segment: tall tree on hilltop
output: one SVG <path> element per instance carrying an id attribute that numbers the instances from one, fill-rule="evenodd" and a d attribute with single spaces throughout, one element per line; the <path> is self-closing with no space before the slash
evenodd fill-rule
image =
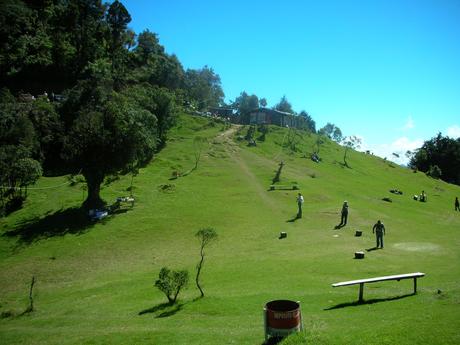
<path id="1" fill-rule="evenodd" d="M 131 17 L 126 8 L 117 0 L 115 0 L 110 6 L 107 12 L 107 22 L 109 26 L 111 34 L 111 46 L 110 48 L 112 64 L 112 74 L 114 78 L 116 89 L 120 89 L 121 85 L 123 82 L 125 71 L 125 62 L 127 51 L 124 47 L 127 25 L 131 21 Z"/>
<path id="2" fill-rule="evenodd" d="M 212 68 L 205 66 L 203 68 L 198 70 L 188 69 L 185 74 L 185 84 L 189 97 L 196 102 L 200 110 L 210 107 L 217 107 L 223 104 L 224 94 L 221 85 L 221 81 L 219 75 L 214 72 Z"/>
<path id="3" fill-rule="evenodd" d="M 426 173 L 437 170 L 434 166 L 437 166 L 441 173 L 440 178 L 447 182 L 460 185 L 460 138 L 454 139 L 442 136 L 439 132 L 436 137 L 424 142 L 423 146 L 413 154 L 409 164 L 411 168 L 417 169 Z"/>
<path id="4" fill-rule="evenodd" d="M 299 117 L 300 116 L 304 119 L 306 128 L 313 133 L 316 133 L 316 124 L 312 117 L 305 111 L 303 110 L 299 113 Z"/>
<path id="5" fill-rule="evenodd" d="M 106 22 L 103 20 L 106 12 L 106 6 L 99 0 L 89 0 L 85 1 L 77 0 L 70 0 L 67 6 L 56 19 L 57 38 L 67 43 L 70 59 L 67 63 L 73 62 L 74 66 L 74 73 L 75 77 L 80 77 L 81 72 L 85 69 L 88 63 L 107 56 L 106 47 L 106 41 L 108 37 L 109 29 Z M 60 33 L 70 33 L 68 37 Z M 71 48 L 76 49 L 73 55 Z"/>
<path id="6" fill-rule="evenodd" d="M 136 48 L 133 50 L 132 61 L 131 61 L 133 72 L 132 71 L 133 82 L 146 82 L 150 84 L 175 90 L 183 88 L 185 83 L 185 73 L 181 64 L 176 55 L 169 55 L 164 52 L 164 48 L 159 42 L 157 35 L 147 30 L 139 34 Z"/>
<path id="7" fill-rule="evenodd" d="M 259 101 L 258 97 L 254 94 L 253 95 L 249 95 L 244 91 L 242 92 L 241 92 L 240 96 L 236 98 L 233 104 L 234 106 L 238 111 L 242 123 L 249 123 L 249 113 L 253 110 L 257 109 L 259 106 Z"/>
<path id="8" fill-rule="evenodd" d="M 46 23 L 40 15 L 43 11 L 43 5 L 39 5 L 34 8 L 21 1 L 6 0 L 0 2 L 0 79 L 2 86 L 7 86 L 19 89 L 25 84 L 24 79 L 30 84 L 36 84 L 36 82 L 42 80 L 43 72 L 53 63 L 52 56 L 52 44 Z"/>
<path id="9" fill-rule="evenodd" d="M 267 102 L 266 98 L 261 98 L 259 101 L 260 106 L 262 107 L 266 107 L 268 103 Z"/>
<path id="10" fill-rule="evenodd" d="M 342 132 L 339 127 L 331 123 L 328 123 L 318 131 L 318 133 L 325 136 L 334 141 L 339 142 L 342 140 Z"/>
<path id="11" fill-rule="evenodd" d="M 145 30 L 138 35 L 137 44 L 136 48 L 134 49 L 136 53 L 139 58 L 140 63 L 146 64 L 150 55 L 164 55 L 164 47 L 160 44 L 158 39 L 157 34 L 153 33 L 148 30 Z"/>
<path id="12" fill-rule="evenodd" d="M 289 113 L 294 114 L 291 103 L 288 101 L 286 96 L 284 95 L 281 99 L 279 103 L 275 105 L 274 109 L 279 111 Z"/>
<path id="13" fill-rule="evenodd" d="M 40 163 L 34 158 L 34 151 L 37 145 L 37 139 L 32 122 L 29 117 L 30 104 L 21 103 L 17 103 L 13 100 L 9 101 L 2 96 L 2 103 L 0 103 L 0 215 L 11 210 L 19 208 L 27 195 L 27 186 L 36 182 L 43 172 Z"/>
<path id="14" fill-rule="evenodd" d="M 83 205 L 87 208 L 99 208 L 105 204 L 100 196 L 100 186 L 106 176 L 110 174 L 116 174 L 125 169 L 135 161 L 147 161 L 152 155 L 157 146 L 157 119 L 152 113 L 139 105 L 128 91 L 116 92 L 112 89 L 113 82 L 110 77 L 110 63 L 102 61 L 92 67 L 91 78 L 80 82 L 70 95 L 65 105 L 66 133 L 64 139 L 63 155 L 68 167 L 73 169 L 74 173 L 80 171 L 85 178 L 88 189 L 88 196 Z"/>
<path id="15" fill-rule="evenodd" d="M 154 114 L 157 120 L 156 131 L 157 149 L 161 149 L 166 144 L 167 132 L 175 123 L 176 119 L 177 108 L 174 94 L 166 88 L 162 88 L 154 85 L 145 84 L 135 85 L 130 87 L 129 90 L 131 97 L 139 107 L 144 108 L 153 114 Z"/>
<path id="16" fill-rule="evenodd" d="M 132 49 L 136 44 L 136 33 L 131 29 L 127 29 L 125 32 L 123 40 L 124 44 L 124 45 L 128 51 Z"/>

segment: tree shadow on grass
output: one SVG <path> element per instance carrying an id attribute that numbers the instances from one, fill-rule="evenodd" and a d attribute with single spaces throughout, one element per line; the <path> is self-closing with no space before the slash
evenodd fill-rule
<path id="1" fill-rule="evenodd" d="M 288 220 L 285 221 L 288 222 L 292 223 L 302 218 L 297 215 L 292 218 Z"/>
<path id="2" fill-rule="evenodd" d="M 3 236 L 14 237 L 18 237 L 20 241 L 26 244 L 30 244 L 38 240 L 58 236 L 62 236 L 66 234 L 82 234 L 94 225 L 94 221 L 91 221 L 84 209 L 79 207 L 73 207 L 75 208 L 62 209 L 53 213 L 48 213 L 43 217 L 36 217 L 17 223 L 14 229 L 6 232 Z M 107 219 L 104 219 L 98 222 L 104 223 Z"/>
<path id="3" fill-rule="evenodd" d="M 383 302 L 393 301 L 416 295 L 413 293 L 409 293 L 411 294 L 406 294 L 398 296 L 386 298 L 380 298 L 361 301 L 350 302 L 346 303 L 337 304 L 337 305 L 326 308 L 323 310 L 330 310 L 339 309 L 347 307 L 351 307 L 356 306 L 373 304 Z"/>
<path id="4" fill-rule="evenodd" d="M 352 169 L 352 168 L 348 163 L 338 162 L 337 162 L 339 165 L 340 166 L 343 168 L 345 168 Z"/>
<path id="5" fill-rule="evenodd" d="M 142 315 L 146 314 L 155 313 L 162 311 L 162 312 L 155 316 L 155 318 L 163 318 L 168 317 L 174 315 L 181 310 L 186 303 L 177 304 L 173 304 L 168 302 L 169 303 L 162 303 L 155 306 L 151 308 L 149 308 L 139 312 L 138 315 Z"/>

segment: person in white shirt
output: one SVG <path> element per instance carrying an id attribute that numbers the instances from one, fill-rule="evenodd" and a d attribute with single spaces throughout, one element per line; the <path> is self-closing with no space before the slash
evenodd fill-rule
<path id="1" fill-rule="evenodd" d="M 298 193 L 297 200 L 298 207 L 298 211 L 297 218 L 302 218 L 302 205 L 304 201 L 304 199 L 301 193 Z"/>

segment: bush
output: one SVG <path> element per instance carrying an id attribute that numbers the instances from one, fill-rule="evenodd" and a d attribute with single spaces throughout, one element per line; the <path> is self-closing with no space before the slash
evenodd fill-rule
<path id="1" fill-rule="evenodd" d="M 167 267 L 163 267 L 159 274 L 159 279 L 155 281 L 155 286 L 166 295 L 170 304 L 174 304 L 182 288 L 186 287 L 189 279 L 189 275 L 187 270 L 175 271 L 170 271 Z"/>

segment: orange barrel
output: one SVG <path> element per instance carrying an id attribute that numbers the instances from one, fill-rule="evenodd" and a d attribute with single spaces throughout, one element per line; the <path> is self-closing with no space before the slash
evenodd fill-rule
<path id="1" fill-rule="evenodd" d="M 302 328 L 302 319 L 300 305 L 298 302 L 287 300 L 276 300 L 267 303 L 264 309 L 265 319 L 265 338 L 272 337 L 284 337 L 295 332 L 299 332 Z"/>

